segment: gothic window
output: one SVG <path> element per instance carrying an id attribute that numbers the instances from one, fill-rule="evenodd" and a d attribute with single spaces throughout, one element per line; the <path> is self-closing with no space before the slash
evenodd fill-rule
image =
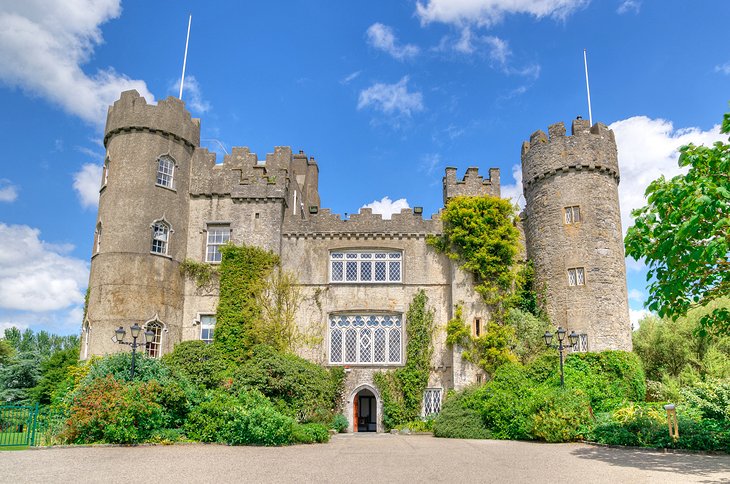
<path id="1" fill-rule="evenodd" d="M 156 185 L 168 188 L 173 188 L 173 179 L 175 164 L 173 159 L 166 155 L 162 156 L 158 159 L 158 165 L 156 179 Z"/>
<path id="2" fill-rule="evenodd" d="M 332 314 L 329 319 L 329 364 L 335 364 L 356 365 L 361 364 L 366 365 L 371 364 L 386 365 L 402 363 L 402 322 L 399 315 L 338 315 Z"/>
<path id="3" fill-rule="evenodd" d="M 101 188 L 105 187 L 107 184 L 109 172 L 110 161 L 108 157 L 104 160 L 102 178 Z"/>
<path id="4" fill-rule="evenodd" d="M 422 417 L 426 417 L 440 413 L 443 390 L 442 388 L 427 388 L 424 392 L 422 406 Z"/>
<path id="5" fill-rule="evenodd" d="M 220 251 L 220 247 L 229 241 L 231 232 L 230 227 L 221 225 L 217 226 L 208 226 L 207 233 L 206 252 L 205 261 L 210 262 L 219 263 L 222 259 L 222 255 Z"/>
<path id="6" fill-rule="evenodd" d="M 578 268 L 569 268 L 567 272 L 568 272 L 568 282 L 569 286 L 585 286 L 585 272 L 584 268 L 580 267 Z"/>
<path id="7" fill-rule="evenodd" d="M 95 233 L 94 248 L 94 252 L 95 254 L 100 252 L 101 241 L 102 237 L 102 224 L 100 221 L 97 225 Z"/>
<path id="8" fill-rule="evenodd" d="M 213 342 L 214 330 L 216 319 L 215 315 L 200 315 L 200 324 L 201 328 L 200 339 L 205 342 L 209 344 Z"/>
<path id="9" fill-rule="evenodd" d="M 583 333 L 579 333 L 579 338 L 576 344 L 572 346 L 572 351 L 575 352 L 588 352 L 588 341 L 587 334 Z"/>
<path id="10" fill-rule="evenodd" d="M 337 283 L 402 283 L 402 253 L 398 251 L 376 251 L 334 251 L 330 253 L 330 281 Z"/>
<path id="11" fill-rule="evenodd" d="M 580 206 L 570 206 L 565 208 L 565 224 L 573 224 L 581 222 Z"/>
<path id="12" fill-rule="evenodd" d="M 163 326 L 161 322 L 157 320 L 155 320 L 146 324 L 145 331 L 153 331 L 153 336 L 146 340 L 145 352 L 147 356 L 154 358 L 160 358 L 162 350 L 161 347 L 161 343 Z"/>
<path id="13" fill-rule="evenodd" d="M 169 247 L 169 238 L 171 231 L 170 225 L 164 221 L 157 221 L 152 224 L 152 231 L 151 252 L 155 254 L 167 255 Z"/>

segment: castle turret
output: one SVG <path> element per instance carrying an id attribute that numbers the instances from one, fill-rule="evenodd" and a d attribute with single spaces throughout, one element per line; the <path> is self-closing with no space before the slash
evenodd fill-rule
<path id="1" fill-rule="evenodd" d="M 85 323 L 81 357 L 119 351 L 124 348 L 110 341 L 115 329 L 121 326 L 127 329 L 135 323 L 155 331 L 155 340 L 148 350 L 154 357 L 167 351 L 179 340 L 183 306 L 183 282 L 178 266 L 186 257 L 187 247 L 189 183 L 191 157 L 199 143 L 200 124 L 198 119 L 192 119 L 181 101 L 171 97 L 151 106 L 135 91 L 126 91 L 109 109 L 104 139 L 106 158 L 99 202 L 96 238 L 92 254 L 87 319 Z"/>
<path id="2" fill-rule="evenodd" d="M 550 125 L 547 136 L 543 131 L 536 131 L 522 147 L 523 190 L 526 201 L 524 224 L 528 257 L 533 260 L 539 289 L 544 292 L 546 309 L 553 323 L 582 334 L 580 350 L 631 349 L 631 327 L 629 317 L 624 252 L 618 195 L 619 171 L 615 139 L 612 131 L 599 122 L 590 128 L 588 121 L 577 118 L 572 125 L 572 136 L 567 136 L 563 122 Z"/>

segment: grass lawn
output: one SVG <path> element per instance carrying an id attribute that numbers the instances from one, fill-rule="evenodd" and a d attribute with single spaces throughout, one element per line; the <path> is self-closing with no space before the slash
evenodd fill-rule
<path id="1" fill-rule="evenodd" d="M 0 450 L 14 450 L 25 449 L 29 447 L 26 443 L 27 432 L 0 432 Z"/>

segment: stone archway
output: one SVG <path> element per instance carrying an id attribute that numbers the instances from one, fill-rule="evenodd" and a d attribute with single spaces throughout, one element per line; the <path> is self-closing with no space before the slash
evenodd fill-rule
<path id="1" fill-rule="evenodd" d="M 383 432 L 382 419 L 382 401 L 379 393 L 376 388 L 369 385 L 360 385 L 350 393 L 347 403 L 347 415 L 349 423 L 349 431 L 354 432 Z"/>

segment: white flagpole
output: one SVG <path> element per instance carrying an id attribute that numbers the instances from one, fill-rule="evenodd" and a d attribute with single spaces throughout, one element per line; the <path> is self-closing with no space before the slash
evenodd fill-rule
<path id="1" fill-rule="evenodd" d="M 182 99 L 183 87 L 184 79 L 185 75 L 186 63 L 188 48 L 192 15 L 190 15 L 189 18 L 186 41 L 184 57 L 180 87 L 179 95 L 179 99 Z"/>
<path id="2" fill-rule="evenodd" d="M 584 61 L 586 81 L 587 95 L 590 126 L 593 126 L 592 119 L 591 102 L 588 73 L 586 48 L 584 49 Z"/>

